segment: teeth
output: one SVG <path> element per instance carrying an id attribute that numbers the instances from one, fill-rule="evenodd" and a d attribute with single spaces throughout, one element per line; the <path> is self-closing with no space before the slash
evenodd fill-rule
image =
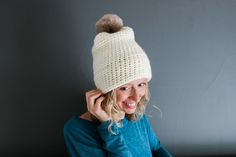
<path id="1" fill-rule="evenodd" d="M 131 107 L 134 107 L 135 105 L 135 103 L 128 103 L 127 105 Z"/>

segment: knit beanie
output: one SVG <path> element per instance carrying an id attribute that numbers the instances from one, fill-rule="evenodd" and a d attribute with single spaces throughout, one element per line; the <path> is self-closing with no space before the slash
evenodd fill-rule
<path id="1" fill-rule="evenodd" d="M 134 32 L 132 28 L 123 26 L 123 22 L 121 18 L 116 15 L 112 14 L 105 14 L 101 19 L 97 21 L 96 26 L 97 34 L 94 40 L 94 43 L 92 48 L 93 62 L 93 68 L 94 80 L 96 87 L 104 93 L 106 93 L 110 91 L 131 81 L 139 79 L 146 78 L 149 82 L 152 76 L 150 62 L 145 52 L 144 51 L 135 40 Z"/>

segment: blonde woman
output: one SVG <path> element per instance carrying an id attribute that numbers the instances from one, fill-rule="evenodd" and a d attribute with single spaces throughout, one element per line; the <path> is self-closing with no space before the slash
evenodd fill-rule
<path id="1" fill-rule="evenodd" d="M 154 156 L 159 157 L 171 157 L 171 154 L 161 145 L 159 140 L 155 134 L 145 114 L 145 109 L 149 99 L 148 83 L 152 77 L 149 59 L 144 51 L 135 40 L 133 29 L 129 27 L 124 27 L 122 19 L 113 14 L 105 14 L 96 24 L 97 35 L 94 40 L 94 44 L 92 49 L 93 59 L 93 63 L 94 81 L 97 88 L 86 92 L 86 99 L 88 111 L 80 116 L 74 116 L 64 125 L 64 135 L 69 157 L 150 157 Z"/>

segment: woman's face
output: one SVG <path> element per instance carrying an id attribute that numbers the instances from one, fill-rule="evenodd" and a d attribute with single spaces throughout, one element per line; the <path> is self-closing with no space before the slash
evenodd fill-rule
<path id="1" fill-rule="evenodd" d="M 135 112 L 136 109 L 138 104 L 141 99 L 145 94 L 147 89 L 147 80 L 145 79 L 137 79 L 139 80 L 132 81 L 115 89 L 116 95 L 116 100 L 117 104 L 120 108 L 123 111 L 127 114 L 131 114 Z"/>

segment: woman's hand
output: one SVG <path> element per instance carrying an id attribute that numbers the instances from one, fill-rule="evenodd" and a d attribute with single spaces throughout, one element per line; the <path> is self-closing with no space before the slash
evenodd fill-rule
<path id="1" fill-rule="evenodd" d="M 96 89 L 97 90 L 93 90 L 86 92 L 86 96 L 87 108 L 90 113 L 98 119 L 101 123 L 106 121 L 111 120 L 111 118 L 102 107 L 102 105 L 101 107 L 102 102 L 105 98 L 106 97 L 102 96 L 102 92 L 100 90 Z"/>

